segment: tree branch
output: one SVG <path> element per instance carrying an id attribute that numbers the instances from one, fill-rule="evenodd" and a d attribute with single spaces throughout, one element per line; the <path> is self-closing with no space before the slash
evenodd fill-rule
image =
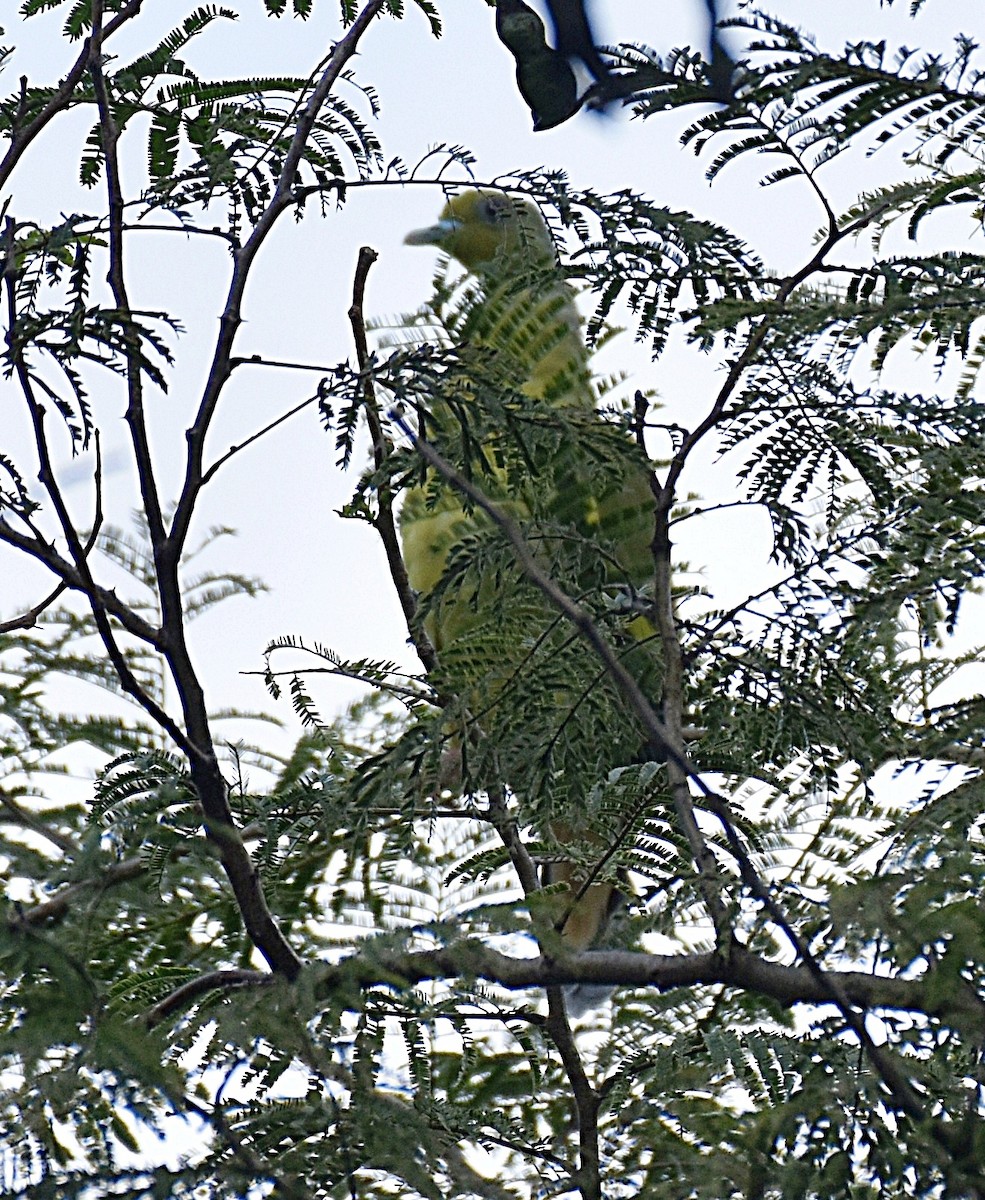
<path id="1" fill-rule="evenodd" d="M 320 395 L 316 394 L 299 403 L 250 435 L 242 442 L 233 445 L 215 460 L 211 464 L 207 469 L 203 470 L 202 479 L 203 488 L 211 480 L 222 466 L 237 454 L 264 437 L 273 430 L 319 399 Z M 278 365 L 282 367 L 287 364 L 263 364 L 267 365 Z"/>
<path id="2" fill-rule="evenodd" d="M 804 965 L 787 965 L 770 961 L 736 944 L 727 955 L 714 952 L 667 955 L 618 950 L 596 950 L 566 956 L 562 962 L 542 957 L 514 958 L 473 939 L 464 939 L 439 949 L 416 952 L 373 948 L 364 957 L 358 952 L 337 964 L 317 963 L 305 969 L 316 974 L 318 994 L 339 996 L 347 984 L 363 988 L 391 985 L 396 979 L 405 986 L 456 978 L 481 979 L 510 990 L 544 989 L 578 983 L 655 989 L 659 991 L 700 986 L 722 986 L 761 995 L 784 1006 L 834 1004 L 829 987 Z M 917 980 L 847 970 L 830 972 L 848 1002 L 864 1009 L 910 1012 L 985 1032 L 985 1002 L 970 992 L 942 986 L 932 970 Z M 256 971 L 255 984 L 269 977 Z"/>
<path id="3" fill-rule="evenodd" d="M 278 977 L 269 973 L 245 969 L 229 969 L 212 971 L 190 980 L 173 991 L 163 1000 L 149 1010 L 144 1017 L 147 1028 L 152 1028 L 171 1015 L 183 1010 L 199 997 L 209 992 L 219 990 L 224 991 L 238 988 L 270 986 Z"/>
<path id="4" fill-rule="evenodd" d="M 124 328 L 128 403 L 125 417 L 131 436 L 143 506 L 155 559 L 158 560 L 165 537 L 164 522 L 147 435 L 143 401 L 143 385 L 139 336 L 134 328 L 124 274 L 124 232 L 125 204 L 122 190 L 118 152 L 120 131 L 115 119 L 102 68 L 103 55 L 102 0 L 93 0 L 89 68 L 99 115 L 100 134 L 105 165 L 108 207 L 109 233 L 108 242 L 109 262 L 108 281 Z M 167 627 L 167 614 L 162 596 L 163 624 Z"/>
<path id="5" fill-rule="evenodd" d="M 71 106 L 75 98 L 75 90 L 89 67 L 93 39 L 96 35 L 94 23 L 93 34 L 84 42 L 79 56 L 53 95 L 37 115 L 20 130 L 13 133 L 9 147 L 0 165 L 0 187 L 4 186 L 20 159 L 31 143 L 58 113 Z M 109 21 L 98 36 L 100 46 L 125 23 L 137 15 L 142 7 L 143 0 L 133 0 Z"/>
<path id="6" fill-rule="evenodd" d="M 588 1079 L 567 1018 L 562 989 L 555 985 L 547 988 L 548 1014 L 545 1029 L 558 1050 L 571 1090 L 576 1112 L 579 1143 L 579 1165 L 575 1180 L 583 1200 L 601 1200 L 601 1187 L 598 1118 L 600 1107 L 600 1098 Z"/>
<path id="7" fill-rule="evenodd" d="M 171 526 L 170 553 L 178 558 L 187 536 L 195 503 L 202 481 L 205 442 L 221 393 L 230 375 L 232 348 L 242 320 L 241 309 L 247 281 L 255 257 L 281 215 L 296 198 L 296 178 L 303 151 L 318 114 L 349 59 L 356 53 L 361 38 L 384 6 L 385 0 L 369 0 L 342 38 L 337 43 L 297 125 L 272 197 L 244 245 L 234 253 L 234 266 L 208 380 L 194 423 L 188 431 L 188 449 L 184 483 Z"/>
<path id="8" fill-rule="evenodd" d="M 202 484 L 201 465 L 205 428 L 199 441 L 193 489 L 183 491 L 185 524 L 178 536 L 165 530 L 147 437 L 144 413 L 139 339 L 130 322 L 130 308 L 124 278 L 124 205 L 117 158 L 119 134 L 102 70 L 100 34 L 102 0 L 94 0 L 90 69 L 99 110 L 102 145 L 105 154 L 110 226 L 109 247 L 110 259 L 109 282 L 126 327 L 128 404 L 126 416 L 137 465 L 144 510 L 151 538 L 162 621 L 162 648 L 181 701 L 185 730 L 181 730 L 161 711 L 151 713 L 187 756 L 194 786 L 201 805 L 207 837 L 216 845 L 249 936 L 272 969 L 293 978 L 302 965 L 269 910 L 259 876 L 236 825 L 228 801 L 227 786 L 216 756 L 205 695 L 187 647 L 183 598 L 178 572 L 187 525 Z M 299 157 L 303 146 L 303 139 L 295 145 Z M 246 266 L 240 278 L 245 285 Z"/>
<path id="9" fill-rule="evenodd" d="M 29 536 L 14 529 L 4 518 L 0 516 L 0 540 L 36 559 L 62 581 L 62 587 L 83 593 L 104 612 L 115 619 L 128 632 L 157 650 L 164 650 L 161 630 L 152 626 L 120 600 L 114 590 L 101 587 L 89 576 L 88 578 L 39 536 Z"/>

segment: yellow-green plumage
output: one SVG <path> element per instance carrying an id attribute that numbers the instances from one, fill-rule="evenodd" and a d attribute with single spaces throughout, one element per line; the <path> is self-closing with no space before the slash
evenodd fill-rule
<path id="1" fill-rule="evenodd" d="M 450 200 L 435 225 L 408 233 L 405 243 L 438 246 L 482 280 L 482 303 L 472 314 L 471 334 L 486 345 L 496 349 L 524 368 L 523 392 L 562 405 L 594 403 L 587 353 L 573 291 L 557 270 L 553 240 L 541 215 L 534 204 L 498 193 L 472 189 Z"/>
<path id="2" fill-rule="evenodd" d="M 587 353 L 581 333 L 581 322 L 571 289 L 556 271 L 553 241 L 540 213 L 533 205 L 496 193 L 472 190 L 449 200 L 437 224 L 407 234 L 406 243 L 433 245 L 446 251 L 482 280 L 482 301 L 471 310 L 467 323 L 468 337 L 478 345 L 496 350 L 509 364 L 518 366 L 522 393 L 561 406 L 578 406 L 595 409 Z M 475 524 L 462 510 L 461 499 L 451 490 L 436 504 L 429 506 L 423 489 L 407 494 L 401 514 L 401 533 L 410 583 L 420 594 L 429 595 L 439 583 L 449 551 Z M 483 488 L 494 499 L 507 502 L 513 516 L 522 519 L 531 515 L 523 498 L 508 492 L 501 474 L 483 478 Z M 440 620 L 430 628 L 438 649 L 448 638 Z"/>
<path id="3" fill-rule="evenodd" d="M 406 243 L 439 246 L 482 280 L 482 300 L 470 313 L 466 325 L 470 339 L 499 353 L 522 375 L 520 391 L 563 411 L 571 428 L 598 426 L 589 360 L 574 294 L 556 266 L 554 244 L 543 218 L 533 203 L 494 192 L 471 190 L 449 200 L 437 224 L 407 234 Z M 643 586 L 652 572 L 653 500 L 644 466 L 624 456 L 622 471 L 607 479 L 590 479 L 574 453 L 567 460 L 554 464 L 556 488 L 552 501 L 553 515 L 572 522 L 588 535 L 612 536 L 612 548 L 629 584 Z M 411 494 L 405 504 L 402 528 L 412 586 L 424 594 L 434 589 L 463 514 L 441 507 L 425 516 L 423 496 Z M 524 505 L 513 494 L 516 515 L 524 514 Z M 421 520 L 430 520 L 433 529 L 413 528 Z M 424 561 L 433 546 L 437 562 Z"/>
<path id="4" fill-rule="evenodd" d="M 487 353 L 487 365 L 511 385 L 531 425 L 515 435 L 530 456 L 530 471 L 522 473 L 510 430 L 490 434 L 484 445 L 494 466 L 478 478 L 479 487 L 524 526 L 532 545 L 577 598 L 645 589 L 652 572 L 653 502 L 645 463 L 625 434 L 600 419 L 575 296 L 556 264 L 554 244 L 543 218 L 532 202 L 485 190 L 470 190 L 450 200 L 436 225 L 408 234 L 407 243 L 437 246 L 462 263 L 478 280 L 479 289 L 461 324 L 471 347 Z M 559 807 L 548 808 L 549 830 L 559 844 L 592 837 L 567 796 L 566 772 L 598 779 L 632 752 L 631 720 L 609 734 L 603 726 L 615 701 L 596 680 L 598 668 L 546 603 L 497 553 L 489 523 L 463 509 L 461 497 L 434 479 L 429 487 L 409 491 L 401 513 L 401 534 L 409 581 L 430 607 L 427 623 L 442 662 L 469 695 L 469 711 L 497 709 L 481 727 L 495 726 L 499 759 L 512 786 L 518 761 L 540 754 L 542 776 L 528 770 L 523 780 L 542 779 L 545 790 L 562 797 Z M 566 919 L 562 935 L 573 949 L 584 949 L 594 941 L 614 900 L 611 885 L 592 886 Z M 530 702 L 516 681 L 527 668 L 542 686 Z M 579 868 L 563 862 L 552 873 L 578 890 Z M 577 772 L 566 765 L 576 760 L 582 746 L 605 746 Z M 637 637 L 646 637 L 650 624 L 629 614 L 622 623 Z M 433 423 L 445 420 L 440 399 L 431 414 Z"/>

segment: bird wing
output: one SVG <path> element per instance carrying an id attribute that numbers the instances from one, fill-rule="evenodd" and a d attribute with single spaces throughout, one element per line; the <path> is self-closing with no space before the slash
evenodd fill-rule
<path id="1" fill-rule="evenodd" d="M 489 350 L 543 423 L 550 453 L 543 453 L 526 488 L 511 488 L 506 472 L 489 474 L 482 488 L 508 505 L 516 520 L 528 523 L 544 561 L 565 562 L 568 577 L 579 591 L 613 583 L 639 589 L 652 574 L 653 501 L 645 462 L 623 433 L 600 419 L 575 296 L 556 264 L 554 242 L 542 217 L 532 202 L 477 188 L 450 199 L 436 224 L 407 235 L 407 243 L 438 246 L 465 266 L 480 282 L 477 298 L 458 328 L 470 344 Z M 521 761 L 536 722 L 598 722 L 599 671 L 543 599 L 521 578 L 510 553 L 496 559 L 493 532 L 476 513 L 468 513 L 451 488 L 411 489 L 401 511 L 401 534 L 409 579 L 429 607 L 428 625 L 442 661 L 471 692 L 469 705 L 486 713 L 495 704 L 498 764 Z M 568 884 L 568 898 L 560 903 L 558 925 L 568 947 L 580 951 L 597 942 L 617 898 L 611 882 L 589 880 L 586 849 L 607 844 L 570 810 L 562 817 L 548 813 L 547 829 L 556 846 L 580 847 L 578 865 L 559 854 L 546 873 L 550 880 Z M 630 755 L 635 735 L 593 731 L 590 739 L 569 738 L 575 759 L 563 757 L 558 738 L 542 775 L 563 796 L 565 775 L 597 777 L 615 762 L 576 762 L 579 745 L 608 741 L 615 755 Z M 514 684 L 526 660 L 533 664 L 541 685 L 532 701 Z M 530 636 L 511 643 L 496 639 L 496 631 L 527 628 Z"/>

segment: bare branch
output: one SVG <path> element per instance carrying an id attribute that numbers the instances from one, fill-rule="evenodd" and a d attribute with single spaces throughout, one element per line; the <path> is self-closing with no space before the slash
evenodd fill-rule
<path id="1" fill-rule="evenodd" d="M 203 471 L 201 483 L 203 487 L 210 481 L 222 466 L 237 454 L 265 436 L 273 430 L 321 398 L 317 394 L 302 401 L 252 434 L 242 442 L 233 445 L 207 468 Z M 277 364 L 282 366 L 286 364 Z"/>
<path id="2" fill-rule="evenodd" d="M 718 952 L 664 955 L 618 950 L 597 950 L 570 955 L 555 963 L 544 957 L 513 958 L 470 938 L 439 949 L 419 952 L 373 950 L 364 961 L 358 953 L 336 965 L 318 964 L 308 969 L 318 973 L 319 992 L 334 993 L 348 982 L 367 988 L 398 979 L 409 985 L 449 978 L 481 978 L 508 989 L 547 988 L 575 983 L 599 984 L 667 990 L 680 987 L 725 986 L 766 996 L 785 1006 L 834 1003 L 830 989 L 806 966 L 774 963 L 734 943 L 725 954 Z M 869 1011 L 890 1010 L 926 1014 L 946 1022 L 967 1023 L 985 1034 L 985 1002 L 969 991 L 942 986 L 931 971 L 919 979 L 880 976 L 860 971 L 829 971 L 848 1003 Z"/>
<path id="3" fill-rule="evenodd" d="M 38 618 L 68 589 L 68 584 L 64 581 L 58 583 L 52 591 L 43 599 L 20 616 L 0 623 L 0 634 L 17 630 L 34 628 L 37 624 Z M 2 538 L 2 522 L 0 522 L 0 538 Z"/>
<path id="4" fill-rule="evenodd" d="M 14 529 L 4 518 L 0 517 L 0 540 L 14 548 L 22 551 L 42 564 L 62 581 L 62 587 L 83 593 L 104 612 L 116 620 L 126 631 L 158 650 L 163 650 L 163 638 L 161 630 L 152 626 L 120 600 L 113 590 L 101 587 L 56 551 L 54 547 L 39 536 L 29 536 Z"/>
<path id="5" fill-rule="evenodd" d="M 247 281 L 254 259 L 279 218 L 296 199 L 296 176 L 304 148 L 318 114 L 347 63 L 356 52 L 361 39 L 371 23 L 383 8 L 385 0 L 369 0 L 342 38 L 336 44 L 325 68 L 298 122 L 272 197 L 244 245 L 234 253 L 234 267 L 208 380 L 195 420 L 188 432 L 188 452 L 184 483 L 171 528 L 171 553 L 178 557 L 187 536 L 196 499 L 201 488 L 205 441 L 221 394 L 230 374 L 233 345 L 242 320 L 241 307 Z"/>
<path id="6" fill-rule="evenodd" d="M 126 346 L 128 403 L 126 418 L 133 445 L 143 505 L 155 558 L 159 558 L 165 534 L 163 517 L 147 435 L 143 401 L 143 384 L 140 356 L 140 339 L 132 324 L 130 305 L 124 276 L 124 230 L 125 204 L 121 185 L 118 152 L 120 133 L 114 117 L 102 68 L 102 0 L 93 0 L 89 70 L 98 107 L 106 176 L 109 212 L 109 265 L 108 280 L 123 323 Z M 162 594 L 162 608 L 166 600 Z"/>
<path id="7" fill-rule="evenodd" d="M 426 670 L 432 672 L 438 663 L 435 648 L 421 622 L 416 594 L 409 581 L 396 528 L 393 509 L 394 497 L 390 486 L 382 482 L 377 489 L 378 512 L 373 522 L 383 543 L 391 576 L 413 644 Z M 363 310 L 366 278 L 378 254 L 368 246 L 360 249 L 353 286 L 353 298 L 349 314 L 362 381 L 363 406 L 373 445 L 374 462 L 377 472 L 382 472 L 387 465 L 392 449 L 383 427 L 369 371 L 369 354 Z"/>

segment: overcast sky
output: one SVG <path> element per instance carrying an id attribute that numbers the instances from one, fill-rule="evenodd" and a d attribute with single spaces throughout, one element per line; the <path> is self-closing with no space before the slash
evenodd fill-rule
<path id="1" fill-rule="evenodd" d="M 514 83 L 512 59 L 494 38 L 492 11 L 480 0 L 454 0 L 442 6 L 446 33 L 437 41 L 410 0 L 404 21 L 377 20 L 353 67 L 380 94 L 383 155 L 412 165 L 435 143 L 467 145 L 475 154 L 477 179 L 542 165 L 567 170 L 574 184 L 604 191 L 631 186 L 662 204 L 729 225 L 781 273 L 809 258 L 820 209 L 798 181 L 763 190 L 756 183 L 767 161 L 740 161 L 709 188 L 701 161 L 678 143 L 687 118 L 672 114 L 642 121 L 582 114 L 556 130 L 535 135 Z M 271 708 L 261 682 L 240 672 L 259 669 L 265 642 L 284 633 L 320 641 L 347 657 L 391 657 L 414 665 L 382 555 L 371 528 L 333 515 L 357 482 L 337 471 L 332 437 L 323 434 L 313 406 L 226 466 L 208 490 L 195 530 L 203 537 L 214 522 L 237 527 L 239 539 L 216 545 L 200 565 L 262 575 L 272 590 L 259 600 L 232 600 L 196 624 L 194 643 L 214 707 Z M 443 200 L 438 188 L 383 186 L 352 190 L 344 207 L 321 215 L 313 203 L 303 222 L 285 215 L 259 260 L 247 295 L 237 353 L 327 367 L 352 356 L 347 312 L 357 248 L 366 243 L 380 251 L 368 288 L 367 311 L 380 319 L 416 308 L 428 295 L 436 254 L 401 244 L 406 230 L 432 222 Z M 221 241 L 144 232 L 131 237 L 130 290 L 134 308 L 172 310 L 185 325 L 169 394 L 152 396 L 154 443 L 166 492 L 173 497 L 184 461 L 184 431 L 201 393 L 228 278 L 228 260 Z M 337 4 L 320 0 L 310 21 L 269 20 L 256 0 L 238 22 L 215 22 L 186 56 L 203 76 L 234 77 L 307 74 L 339 35 Z M 947 51 L 954 33 L 985 36 L 985 10 L 979 0 L 930 0 L 916 22 L 907 19 L 908 2 L 886 9 L 873 0 L 834 4 L 779 0 L 770 11 L 812 30 L 836 54 L 846 40 L 872 39 Z M 81 109 L 55 122 L 14 176 L 12 214 L 52 224 L 64 213 L 103 210 L 103 196 L 78 186 L 78 158 L 93 115 Z M 740 511 L 690 523 L 682 531 L 680 553 L 733 602 L 768 571 L 769 540 L 766 519 Z M 655 388 L 671 412 L 686 420 L 709 405 L 717 364 L 681 349 L 656 363 L 626 334 L 608 347 L 599 369 L 630 371 L 632 387 Z M 213 456 L 312 393 L 319 376 L 243 367 L 229 386 L 209 447 Z M 642 42 L 660 53 L 701 38 L 700 0 L 598 0 L 598 32 L 603 42 Z M 68 7 L 22 22 L 11 0 L 0 0 L 5 44 L 18 46 L 3 81 L 9 93 L 22 73 L 39 84 L 56 81 L 77 53 L 58 34 Z M 103 379 L 93 395 L 109 464 L 107 519 L 124 525 L 135 502 L 119 383 Z M 10 552 L 0 548 L 0 615 L 37 601 L 49 581 Z M 151 6 L 112 47 L 123 60 L 140 52 L 195 6 L 171 1 Z M 830 177 L 840 204 L 886 176 L 889 159 L 857 157 Z M 16 390 L 0 380 L 0 448 L 24 445 Z M 684 485 L 712 499 L 729 495 L 732 477 L 709 458 Z M 92 511 L 90 489 L 63 447 L 59 459 L 77 482 L 71 493 L 81 525 Z M 130 187 L 139 189 L 145 175 L 143 130 L 136 131 L 125 151 Z M 358 694 L 350 685 L 322 683 L 312 688 L 328 715 Z M 288 723 L 283 749 L 299 732 L 286 703 L 278 711 Z M 346 98 L 366 113 L 357 91 Z"/>

